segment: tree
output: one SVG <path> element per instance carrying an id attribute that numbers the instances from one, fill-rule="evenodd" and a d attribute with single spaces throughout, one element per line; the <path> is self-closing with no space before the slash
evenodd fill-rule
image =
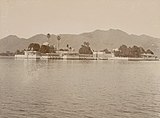
<path id="1" fill-rule="evenodd" d="M 30 50 L 35 51 L 39 51 L 40 47 L 41 46 L 37 43 L 31 43 L 28 47 L 29 52 Z"/>
<path id="2" fill-rule="evenodd" d="M 120 45 L 119 51 L 116 51 L 114 52 L 115 56 L 126 57 L 141 57 L 142 54 L 146 53 L 150 54 L 154 54 L 149 48 L 146 52 L 142 47 L 134 46 L 131 48 L 130 46 L 129 49 L 126 45 L 122 45 L 121 47 Z"/>
<path id="3" fill-rule="evenodd" d="M 58 51 L 59 49 L 59 42 L 61 38 L 60 36 L 57 36 L 58 44 L 57 48 L 58 46 Z"/>
<path id="4" fill-rule="evenodd" d="M 49 47 L 49 53 L 55 53 L 56 51 L 55 47 L 52 45 L 50 46 Z"/>
<path id="5" fill-rule="evenodd" d="M 107 54 L 111 53 L 107 48 L 103 50 L 101 51 L 103 51 Z"/>
<path id="6" fill-rule="evenodd" d="M 20 54 L 20 50 L 16 50 L 16 54 Z"/>
<path id="7" fill-rule="evenodd" d="M 83 43 L 85 47 L 86 46 L 89 47 L 90 43 L 89 42 L 85 42 Z"/>
<path id="8" fill-rule="evenodd" d="M 125 57 L 127 57 L 129 55 L 129 51 L 127 46 L 126 45 L 122 45 L 122 47 L 121 45 L 119 49 L 120 53 L 120 56 Z"/>
<path id="9" fill-rule="evenodd" d="M 69 44 L 68 43 L 66 47 L 69 48 Z"/>
<path id="10" fill-rule="evenodd" d="M 132 53 L 133 57 L 141 57 L 140 48 L 137 46 L 133 46 L 132 49 Z"/>
<path id="11" fill-rule="evenodd" d="M 142 47 L 138 47 L 140 48 L 140 53 L 143 54 L 145 53 L 145 51 Z"/>
<path id="12" fill-rule="evenodd" d="M 48 39 L 48 41 L 51 36 L 48 32 L 47 37 Z"/>
<path id="13" fill-rule="evenodd" d="M 152 52 L 149 48 L 146 52 L 148 54 L 154 54 L 153 51 Z"/>
<path id="14" fill-rule="evenodd" d="M 48 47 L 50 46 L 42 45 L 40 49 L 40 52 L 43 53 L 49 53 L 50 48 Z"/>
<path id="15" fill-rule="evenodd" d="M 89 42 L 84 42 L 84 44 L 80 46 L 82 47 L 79 49 L 79 53 L 82 54 L 93 54 L 93 53 L 89 45 Z"/>

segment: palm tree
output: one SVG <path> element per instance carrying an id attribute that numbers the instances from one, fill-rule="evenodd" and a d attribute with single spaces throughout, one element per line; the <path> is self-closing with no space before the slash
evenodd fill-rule
<path id="1" fill-rule="evenodd" d="M 66 47 L 69 48 L 69 44 L 68 43 Z"/>
<path id="2" fill-rule="evenodd" d="M 60 36 L 57 36 L 58 44 L 57 48 L 58 48 L 59 51 L 59 42 L 61 38 Z"/>
<path id="3" fill-rule="evenodd" d="M 48 40 L 48 42 L 51 36 L 48 32 L 47 36 Z"/>

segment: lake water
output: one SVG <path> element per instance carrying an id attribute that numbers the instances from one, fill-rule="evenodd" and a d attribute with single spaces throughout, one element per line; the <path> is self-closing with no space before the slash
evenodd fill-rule
<path id="1" fill-rule="evenodd" d="M 0 118 L 160 118 L 160 62 L 139 62 L 117 61 L 98 61 L 94 60 L 90 61 L 82 60 L 73 61 L 53 60 L 48 61 L 46 60 L 24 60 L 4 59 L 0 59 Z"/>

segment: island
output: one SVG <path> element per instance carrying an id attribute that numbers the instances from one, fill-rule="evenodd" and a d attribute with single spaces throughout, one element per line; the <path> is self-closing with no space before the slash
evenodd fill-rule
<path id="1" fill-rule="evenodd" d="M 33 43 L 29 44 L 28 48 L 21 51 L 17 50 L 17 51 L 15 54 L 15 58 L 18 59 L 20 58 L 25 59 L 56 59 L 75 60 L 119 60 L 138 61 L 157 61 L 160 59 L 155 55 L 154 55 L 153 51 L 149 49 L 145 50 L 143 47 L 139 47 L 134 45 L 133 47 L 127 47 L 126 45 L 122 45 L 118 48 L 114 49 L 113 48 L 110 52 L 107 48 L 103 50 L 97 51 L 93 50 L 90 46 L 90 43 L 88 42 L 84 42 L 81 46 L 78 52 L 68 44 L 67 44 L 65 48 L 61 49 L 59 49 L 59 41 L 61 40 L 61 36 L 57 36 L 57 40 L 58 42 L 57 46 L 53 45 L 52 45 L 47 41 L 45 42 L 41 45 L 37 43 Z M 48 40 L 50 37 L 50 36 L 48 33 L 47 36 Z"/>

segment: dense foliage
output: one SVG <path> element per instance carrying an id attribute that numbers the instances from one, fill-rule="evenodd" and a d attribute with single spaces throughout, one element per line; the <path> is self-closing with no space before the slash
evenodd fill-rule
<path id="1" fill-rule="evenodd" d="M 49 46 L 45 45 L 42 45 L 39 51 L 42 53 L 49 53 Z"/>
<path id="2" fill-rule="evenodd" d="M 32 43 L 28 46 L 28 50 L 37 51 L 41 50 L 40 49 L 40 45 L 37 43 Z"/>
<path id="3" fill-rule="evenodd" d="M 42 53 L 55 53 L 56 51 L 56 49 L 52 46 L 45 45 L 41 45 L 41 47 L 39 51 Z"/>
<path id="4" fill-rule="evenodd" d="M 119 47 L 119 51 L 114 51 L 115 56 L 120 57 L 141 57 L 141 55 L 145 53 L 150 54 L 154 54 L 149 48 L 146 52 L 142 47 L 135 46 L 131 47 L 127 47 L 126 45 L 123 45 Z"/>
<path id="5" fill-rule="evenodd" d="M 84 44 L 80 46 L 82 47 L 79 49 L 79 53 L 82 54 L 93 54 L 93 52 L 90 47 L 89 44 L 89 42 L 84 42 Z"/>
<path id="6" fill-rule="evenodd" d="M 29 52 L 30 50 L 33 51 L 38 51 L 42 53 L 55 53 L 55 49 L 56 50 L 54 46 L 45 45 L 41 45 L 41 47 L 39 44 L 35 43 L 31 43 L 28 47 Z"/>

